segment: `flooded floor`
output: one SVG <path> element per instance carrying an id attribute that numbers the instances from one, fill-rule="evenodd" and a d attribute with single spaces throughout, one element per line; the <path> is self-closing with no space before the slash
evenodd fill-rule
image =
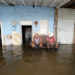
<path id="1" fill-rule="evenodd" d="M 59 51 L 56 51 L 52 49 L 49 51 L 48 51 L 45 49 L 39 50 L 41 49 L 33 50 L 28 47 L 22 46 L 24 47 L 17 46 L 19 47 L 14 46 L 16 47 L 7 47 L 6 50 L 2 50 L 0 47 L 0 75 L 75 75 L 75 46 L 73 45 L 61 45 L 59 49 L 57 50 Z"/>

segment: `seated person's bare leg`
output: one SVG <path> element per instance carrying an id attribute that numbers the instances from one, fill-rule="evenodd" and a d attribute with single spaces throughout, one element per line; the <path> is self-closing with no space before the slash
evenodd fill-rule
<path id="1" fill-rule="evenodd" d="M 47 46 L 48 49 L 51 47 Z"/>
<path id="2" fill-rule="evenodd" d="M 50 45 L 55 46 L 53 47 L 58 48 L 58 44 L 55 42 Z"/>
<path id="3" fill-rule="evenodd" d="M 49 49 L 50 48 L 50 44 L 48 42 L 47 44 L 47 48 Z"/>
<path id="4" fill-rule="evenodd" d="M 42 48 L 42 41 L 40 44 L 40 48 Z"/>
<path id="5" fill-rule="evenodd" d="M 56 44 L 56 48 L 58 48 L 58 44 Z"/>
<path id="6" fill-rule="evenodd" d="M 35 44 L 32 44 L 32 48 L 36 47 L 35 46 Z"/>
<path id="7" fill-rule="evenodd" d="M 35 43 L 32 41 L 30 44 L 30 45 L 33 49 L 35 47 Z"/>

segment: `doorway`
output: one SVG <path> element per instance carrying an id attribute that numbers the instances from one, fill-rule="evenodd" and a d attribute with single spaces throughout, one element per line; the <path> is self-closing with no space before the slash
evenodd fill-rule
<path id="1" fill-rule="evenodd" d="M 22 25 L 22 44 L 25 45 L 29 45 L 31 41 L 32 37 L 32 26 L 31 25 L 25 26 L 27 25 Z"/>
<path id="2" fill-rule="evenodd" d="M 0 26 L 0 47 L 2 44 L 1 33 L 1 23 Z"/>

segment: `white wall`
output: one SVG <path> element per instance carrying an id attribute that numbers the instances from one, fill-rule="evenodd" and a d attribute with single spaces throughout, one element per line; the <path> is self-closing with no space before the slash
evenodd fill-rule
<path id="1" fill-rule="evenodd" d="M 60 8 L 62 9 L 58 9 L 58 23 L 57 36 L 57 41 L 61 43 L 62 44 L 72 44 L 73 42 L 74 26 L 74 22 L 75 14 L 75 10 L 73 9 L 64 9 Z"/>
<path id="2" fill-rule="evenodd" d="M 48 35 L 48 20 L 40 20 L 40 27 L 39 34 L 42 35 Z"/>

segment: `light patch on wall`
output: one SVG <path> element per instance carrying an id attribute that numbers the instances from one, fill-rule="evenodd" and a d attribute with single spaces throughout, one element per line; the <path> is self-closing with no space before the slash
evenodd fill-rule
<path id="1" fill-rule="evenodd" d="M 39 34 L 42 35 L 47 35 L 48 33 L 48 20 L 40 20 L 40 29 Z"/>
<path id="2" fill-rule="evenodd" d="M 28 21 L 30 20 L 26 21 L 21 21 L 20 24 L 23 25 L 32 25 L 32 21 Z"/>
<path id="3" fill-rule="evenodd" d="M 10 35 L 5 35 L 4 38 L 5 44 L 3 45 L 13 45 L 12 38 L 12 36 Z"/>
<path id="4" fill-rule="evenodd" d="M 12 33 L 13 45 L 21 45 L 21 35 L 18 33 L 14 31 Z"/>

